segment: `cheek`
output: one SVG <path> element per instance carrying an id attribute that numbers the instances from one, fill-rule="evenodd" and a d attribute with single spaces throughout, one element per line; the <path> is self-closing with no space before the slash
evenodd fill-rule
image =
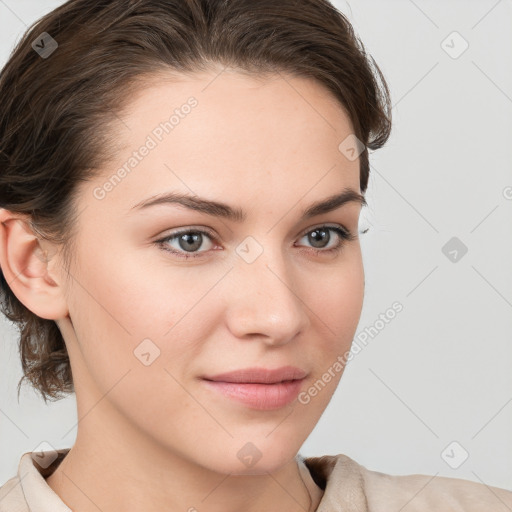
<path id="1" fill-rule="evenodd" d="M 206 307 L 211 308 L 210 315 L 214 315 L 215 301 L 202 299 L 221 277 L 221 272 L 211 272 L 200 279 L 195 268 L 148 265 L 141 252 L 140 259 L 135 251 L 128 257 L 112 257 L 113 251 L 108 250 L 81 261 L 78 281 L 73 288 L 70 315 L 79 339 L 83 356 L 88 369 L 101 385 L 107 388 L 127 370 L 139 370 L 150 366 L 162 369 L 182 367 L 184 373 L 188 365 L 197 356 L 201 345 L 195 340 L 201 340 L 208 332 L 207 325 L 197 322 L 198 318 L 205 319 Z"/>
<path id="2" fill-rule="evenodd" d="M 323 327 L 324 339 L 329 340 L 328 345 L 331 349 L 335 346 L 337 350 L 350 343 L 359 322 L 364 296 L 364 271 L 359 249 L 355 247 L 350 256 L 338 266 L 325 270 L 322 275 L 317 275 L 316 284 L 311 283 L 307 286 L 308 292 L 308 299 L 312 305 L 311 308 L 315 314 L 312 318 L 316 318 Z"/>
<path id="3" fill-rule="evenodd" d="M 72 350 L 74 375 L 86 400 L 91 400 L 90 407 L 104 395 L 122 415 L 154 435 L 159 430 L 163 439 L 171 432 L 173 436 L 180 436 L 176 426 L 185 421 L 204 421 L 204 411 L 193 402 L 182 385 L 188 370 L 198 356 L 199 345 L 194 342 L 200 335 L 194 315 L 185 315 L 205 290 L 190 291 L 176 272 L 173 286 L 189 291 L 186 298 L 167 288 L 170 280 L 156 279 L 156 271 L 144 272 L 143 267 L 136 265 L 132 268 L 127 262 L 96 261 L 87 263 L 81 269 L 80 287 L 77 283 L 73 290 L 73 302 L 70 314 L 78 339 L 79 350 Z"/>
<path id="4" fill-rule="evenodd" d="M 315 360 L 314 373 L 305 393 L 303 404 L 309 404 L 313 410 L 322 409 L 326 406 L 335 390 L 344 372 L 350 349 L 360 318 L 364 295 L 364 273 L 362 259 L 357 255 L 361 252 L 356 247 L 348 265 L 348 259 L 336 269 L 332 268 L 330 279 L 317 286 L 317 293 L 310 299 L 314 305 L 311 309 L 316 313 L 311 316 L 315 323 L 316 334 L 315 338 L 317 342 L 312 356 Z"/>

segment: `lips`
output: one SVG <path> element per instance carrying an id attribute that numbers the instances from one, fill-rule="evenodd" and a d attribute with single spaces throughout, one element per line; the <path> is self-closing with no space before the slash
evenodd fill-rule
<path id="1" fill-rule="evenodd" d="M 256 368 L 247 368 L 216 375 L 205 377 L 202 380 L 207 390 L 244 406 L 262 411 L 279 409 L 293 402 L 299 393 L 307 373 L 299 368 L 291 366 L 284 366 L 276 369 Z"/>
<path id="2" fill-rule="evenodd" d="M 287 381 L 299 380 L 304 378 L 307 374 L 305 371 L 293 366 L 284 366 L 276 369 L 269 369 L 256 367 L 241 369 L 212 376 L 203 377 L 205 380 L 217 382 L 236 383 L 248 383 L 271 384 Z"/>

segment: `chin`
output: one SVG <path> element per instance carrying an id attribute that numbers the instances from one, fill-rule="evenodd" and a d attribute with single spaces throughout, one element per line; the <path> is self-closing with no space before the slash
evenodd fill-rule
<path id="1" fill-rule="evenodd" d="M 237 461 L 232 470 L 233 474 L 248 475 L 254 475 L 272 473 L 278 471 L 292 461 L 296 455 L 300 446 L 300 443 L 283 442 L 281 439 L 277 438 L 271 441 L 272 433 L 268 438 L 245 443 L 235 451 L 233 455 Z"/>
<path id="2" fill-rule="evenodd" d="M 238 438 L 230 441 L 228 445 L 220 442 L 213 451 L 208 450 L 207 459 L 204 452 L 196 453 L 193 458 L 197 464 L 217 473 L 241 476 L 246 475 L 263 475 L 276 472 L 283 468 L 293 460 L 297 454 L 300 443 L 295 444 L 270 441 L 270 436 L 265 439 L 254 436 L 254 441 L 242 441 Z"/>

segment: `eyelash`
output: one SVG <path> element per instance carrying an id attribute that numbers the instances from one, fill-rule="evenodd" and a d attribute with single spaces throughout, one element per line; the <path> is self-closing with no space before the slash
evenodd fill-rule
<path id="1" fill-rule="evenodd" d="M 180 258 L 187 260 L 201 257 L 202 253 L 207 251 L 192 253 L 186 253 L 182 251 L 178 251 L 174 249 L 170 249 L 166 243 L 179 237 L 185 234 L 198 234 L 205 235 L 214 240 L 213 234 L 207 231 L 200 229 L 187 228 L 170 234 L 165 237 L 154 242 L 160 249 L 173 254 Z M 344 246 L 346 241 L 351 241 L 358 238 L 348 230 L 339 226 L 335 226 L 321 225 L 302 233 L 299 238 L 301 238 L 315 231 L 326 230 L 333 231 L 339 236 L 340 240 L 338 244 L 334 247 L 326 250 L 325 249 L 309 248 L 315 255 L 324 254 L 335 254 L 341 251 Z"/>

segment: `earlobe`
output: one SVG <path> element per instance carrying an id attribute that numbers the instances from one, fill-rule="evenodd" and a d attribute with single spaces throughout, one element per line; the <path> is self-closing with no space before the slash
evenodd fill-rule
<path id="1" fill-rule="evenodd" d="M 68 311 L 63 288 L 49 272 L 48 264 L 51 258 L 48 254 L 48 249 L 43 247 L 40 241 L 31 228 L 28 217 L 13 213 L 5 209 L 0 208 L 0 266 L 8 285 L 19 300 L 30 310 L 39 317 L 46 319 L 58 319 L 67 315 Z"/>

